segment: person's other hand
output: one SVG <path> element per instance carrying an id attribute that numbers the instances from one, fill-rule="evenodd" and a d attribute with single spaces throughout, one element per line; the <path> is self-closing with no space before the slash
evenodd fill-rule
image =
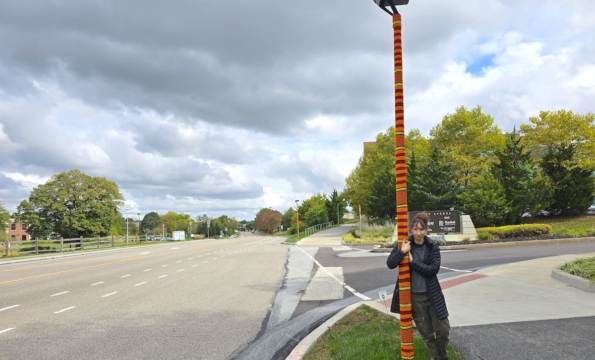
<path id="1" fill-rule="evenodd" d="M 413 259 L 412 252 L 409 252 L 408 256 L 409 254 L 409 261 L 412 262 L 413 262 Z"/>
<path id="2" fill-rule="evenodd" d="M 408 241 L 404 242 L 401 248 L 401 251 L 406 254 L 410 251 L 410 243 L 411 242 Z"/>

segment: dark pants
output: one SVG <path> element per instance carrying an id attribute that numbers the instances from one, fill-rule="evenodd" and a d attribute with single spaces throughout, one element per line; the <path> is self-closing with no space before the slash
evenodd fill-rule
<path id="1" fill-rule="evenodd" d="M 448 319 L 439 320 L 427 293 L 412 293 L 412 303 L 413 319 L 419 332 L 423 338 L 429 350 L 433 360 L 439 360 L 447 358 L 446 348 L 449 342 L 449 335 L 450 325 Z"/>

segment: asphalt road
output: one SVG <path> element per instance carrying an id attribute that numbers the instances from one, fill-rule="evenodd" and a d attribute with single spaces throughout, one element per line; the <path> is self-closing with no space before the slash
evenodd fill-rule
<path id="1" fill-rule="evenodd" d="M 0 266 L 0 359 L 225 359 L 258 335 L 269 313 L 271 304 L 284 276 L 287 250 L 279 238 L 254 236 L 250 234 L 242 239 L 186 242 L 89 254 L 80 256 L 5 265 Z"/>

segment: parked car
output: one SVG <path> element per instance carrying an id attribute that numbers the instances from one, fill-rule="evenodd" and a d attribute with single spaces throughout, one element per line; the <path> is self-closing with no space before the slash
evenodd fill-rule
<path id="1" fill-rule="evenodd" d="M 595 215 L 595 205 L 591 205 L 585 212 L 585 214 L 590 215 Z"/>

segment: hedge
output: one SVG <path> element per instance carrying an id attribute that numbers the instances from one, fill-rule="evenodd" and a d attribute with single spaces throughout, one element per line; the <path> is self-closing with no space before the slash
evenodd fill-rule
<path id="1" fill-rule="evenodd" d="M 552 226 L 548 224 L 525 224 L 523 225 L 514 225 L 498 227 L 492 227 L 480 228 L 476 229 L 478 235 L 485 233 L 492 235 L 498 238 L 506 238 L 529 237 L 535 236 L 548 235 L 552 233 Z"/>

